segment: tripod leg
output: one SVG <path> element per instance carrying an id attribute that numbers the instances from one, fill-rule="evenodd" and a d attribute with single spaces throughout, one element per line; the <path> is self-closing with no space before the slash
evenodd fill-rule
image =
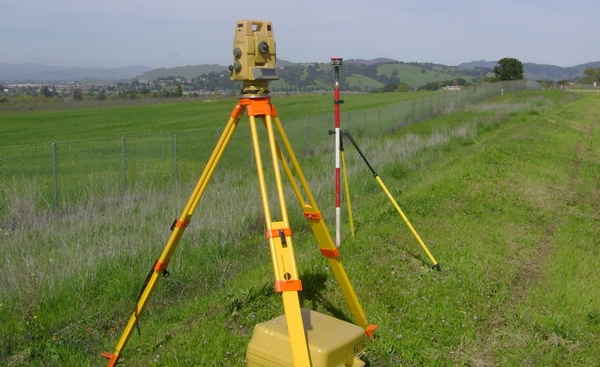
<path id="1" fill-rule="evenodd" d="M 280 176 L 279 165 L 273 132 L 271 115 L 262 116 L 267 131 L 269 146 L 272 158 L 275 182 L 282 220 L 276 222 L 272 221 L 261 156 L 255 118 L 249 111 L 249 116 L 252 139 L 266 226 L 266 232 L 270 248 L 275 279 L 275 288 L 282 296 L 293 361 L 295 366 L 311 366 L 310 356 L 303 323 L 298 292 L 302 290 L 302 285 L 298 275 L 292 241 L 292 235 L 287 214 L 282 181 Z"/>
<path id="2" fill-rule="evenodd" d="M 190 219 L 214 172 L 225 149 L 233 134 L 243 112 L 243 108 L 236 106 L 195 188 L 180 218 L 176 219 L 171 228 L 173 231 L 159 259 L 155 264 L 149 273 L 147 282 L 143 287 L 134 310 L 124 331 L 113 353 L 107 352 L 101 354 L 109 360 L 107 366 L 111 367 L 117 364 L 121 354 L 138 323 L 138 319 L 143 312 L 160 278 L 163 274 L 180 239 L 189 223 Z"/>
<path id="3" fill-rule="evenodd" d="M 370 338 L 373 338 L 373 333 L 377 326 L 373 324 L 368 324 L 366 317 L 340 260 L 340 253 L 332 238 L 322 217 L 320 211 L 312 194 L 288 139 L 281 123 L 275 112 L 274 115 L 274 122 L 286 151 L 289 158 L 308 199 L 308 204 L 302 197 L 298 188 L 294 189 L 303 208 L 304 214 L 317 240 L 322 254 L 327 257 L 328 262 L 341 289 L 345 299 L 357 324 L 362 327 Z M 282 154 L 278 154 L 291 183 L 295 180 Z"/>

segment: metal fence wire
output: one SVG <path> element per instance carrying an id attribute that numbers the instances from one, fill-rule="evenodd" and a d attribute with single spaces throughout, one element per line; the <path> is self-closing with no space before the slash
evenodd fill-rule
<path id="1" fill-rule="evenodd" d="M 125 193 L 129 190 L 140 187 L 162 190 L 176 189 L 182 184 L 197 180 L 222 131 L 218 128 L 209 130 L 205 129 L 80 141 L 6 147 L 0 148 L 0 187 L 5 200 L 10 200 L 10 195 L 19 196 L 26 193 L 39 210 L 65 209 L 73 205 L 79 205 L 94 197 Z M 371 137 L 394 131 L 406 125 L 457 109 L 504 93 L 537 88 L 537 83 L 525 80 L 487 84 L 468 89 L 448 91 L 371 110 L 342 112 L 340 117 L 343 128 L 351 131 L 355 137 Z M 333 127 L 333 114 L 315 115 L 281 121 L 296 154 L 300 157 L 314 154 L 331 145 L 333 140 L 327 132 Z M 252 165 L 251 139 L 248 129 L 238 128 L 219 164 L 220 168 L 224 166 L 228 169 L 249 169 Z M 5 208 L 0 208 L 0 214 L 6 215 Z"/>

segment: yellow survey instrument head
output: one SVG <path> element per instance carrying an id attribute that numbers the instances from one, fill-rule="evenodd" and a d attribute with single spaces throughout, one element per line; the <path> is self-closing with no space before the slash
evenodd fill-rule
<path id="1" fill-rule="evenodd" d="M 278 80 L 276 69 L 276 47 L 271 22 L 266 21 L 248 20 L 240 20 L 236 22 L 235 35 L 233 45 L 233 64 L 228 67 L 231 72 L 230 79 L 236 81 L 245 81 Z"/>

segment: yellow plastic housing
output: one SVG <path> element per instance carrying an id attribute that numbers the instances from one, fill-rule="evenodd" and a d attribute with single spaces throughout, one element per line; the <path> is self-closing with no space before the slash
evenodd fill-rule
<path id="1" fill-rule="evenodd" d="M 363 353 L 365 348 L 366 338 L 364 330 L 359 326 L 310 310 L 302 308 L 301 313 L 309 347 L 311 363 L 311 367 L 364 367 L 364 362 L 358 357 Z M 246 359 L 248 367 L 294 367 L 285 315 L 282 315 L 274 319 L 256 325 L 253 336 L 247 348 Z"/>

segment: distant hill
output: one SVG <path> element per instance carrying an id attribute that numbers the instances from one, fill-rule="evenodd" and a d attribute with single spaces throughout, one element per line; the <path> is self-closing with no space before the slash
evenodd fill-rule
<path id="1" fill-rule="evenodd" d="M 478 60 L 480 61 L 475 61 L 463 63 L 459 64 L 458 67 L 462 69 L 470 69 L 479 67 L 482 68 L 492 68 L 492 69 L 497 65 L 497 61 L 492 61 Z"/>
<path id="2" fill-rule="evenodd" d="M 415 89 L 427 83 L 459 79 L 460 77 L 471 83 L 479 77 L 493 75 L 493 67 L 497 65 L 496 61 L 481 60 L 463 63 L 456 66 L 449 66 L 438 64 L 414 62 L 402 62 L 387 58 L 366 59 L 352 59 L 344 60 L 344 65 L 341 71 L 345 87 L 359 91 L 363 91 L 382 87 L 387 84 L 400 81 Z M 79 82 L 92 80 L 115 81 L 138 79 L 151 81 L 168 77 L 181 77 L 189 80 L 196 79 L 202 75 L 227 71 L 227 66 L 214 64 L 192 65 L 178 67 L 153 69 L 145 66 L 133 66 L 118 68 L 59 67 L 33 63 L 27 64 L 16 64 L 0 63 L 0 82 L 27 82 L 36 83 Z M 281 91 L 294 90 L 317 90 L 330 87 L 332 68 L 328 62 L 322 63 L 312 62 L 296 63 L 278 59 L 277 64 L 280 69 L 280 80 L 270 84 Z M 566 80 L 575 80 L 584 76 L 583 72 L 587 67 L 600 68 L 600 61 L 569 67 L 529 63 L 524 63 L 525 76 L 536 80 L 541 79 L 553 81 Z M 217 83 L 221 87 L 226 89 L 232 85 L 228 81 L 228 75 L 223 74 L 212 77 L 227 79 Z"/>
<path id="3" fill-rule="evenodd" d="M 0 81 L 16 81 L 38 83 L 42 83 L 78 81 L 93 79 L 108 80 L 126 80 L 152 69 L 153 68 L 142 66 L 132 66 L 117 68 L 96 68 L 49 66 L 37 63 L 17 64 L 0 63 Z"/>
<path id="4" fill-rule="evenodd" d="M 172 76 L 175 77 L 182 77 L 188 79 L 196 78 L 203 74 L 207 74 L 213 72 L 217 73 L 228 70 L 228 66 L 213 64 L 204 64 L 200 65 L 189 65 L 180 67 L 166 68 L 160 68 L 149 71 L 135 77 L 139 80 L 155 80 L 159 78 L 164 78 Z M 280 67 L 285 67 L 295 64 L 284 60 L 278 59 L 276 64 Z"/>
<path id="5" fill-rule="evenodd" d="M 400 61 L 398 61 L 393 59 L 385 58 L 377 58 L 368 60 L 360 59 L 353 59 L 343 60 L 345 64 L 354 64 L 371 65 L 387 63 L 396 63 Z"/>
<path id="6" fill-rule="evenodd" d="M 429 63 L 420 63 L 414 62 L 406 63 L 386 58 L 381 58 L 370 60 L 357 59 L 345 60 L 340 72 L 340 85 L 342 90 L 362 92 L 380 89 L 387 85 L 403 83 L 415 90 L 429 83 L 456 84 L 461 80 L 465 83 L 476 82 L 481 76 L 488 76 L 491 70 L 487 69 L 473 69 L 469 70 Z M 327 90 L 331 88 L 334 77 L 334 68 L 328 63 L 308 63 L 306 64 L 296 64 L 283 68 L 279 72 L 280 79 L 270 83 L 271 90 L 285 92 Z"/>
<path id="7" fill-rule="evenodd" d="M 548 65 L 528 63 L 524 63 L 525 76 L 535 79 L 540 79 L 556 81 L 563 80 L 571 80 L 571 81 L 584 76 L 583 71 L 588 68 L 596 68 L 600 67 L 600 61 L 598 62 L 592 62 L 571 67 L 561 67 L 552 65 Z"/>
<path id="8" fill-rule="evenodd" d="M 597 61 L 570 67 L 563 67 L 552 65 L 529 63 L 523 63 L 525 77 L 537 80 L 547 80 L 551 81 L 568 80 L 573 81 L 584 76 L 583 71 L 587 68 L 595 68 L 600 67 L 600 61 Z M 459 68 L 467 69 L 479 67 L 492 68 L 497 65 L 497 61 L 489 61 L 482 60 L 478 61 L 474 61 L 458 65 Z"/>
<path id="9" fill-rule="evenodd" d="M 412 62 L 403 62 L 387 58 L 366 59 L 351 59 L 345 60 L 341 72 L 348 77 L 346 87 L 357 90 L 380 88 L 397 78 L 415 89 L 427 83 L 463 78 L 470 83 L 482 76 L 493 76 L 493 68 L 497 65 L 497 61 L 490 61 L 482 60 L 463 63 L 456 66 L 448 66 L 439 64 Z M 330 82 L 322 78 L 324 73 L 331 69 L 330 63 L 295 63 L 278 59 L 277 63 L 280 68 L 280 80 L 270 83 L 276 89 L 287 90 L 295 86 L 301 89 L 309 88 L 311 83 L 314 89 L 319 89 Z M 564 80 L 575 80 L 584 76 L 583 71 L 588 67 L 600 67 L 599 61 L 566 68 L 564 67 L 531 63 L 524 63 L 524 71 L 527 78 L 555 81 Z M 173 68 L 162 68 L 153 70 L 137 77 L 141 80 L 154 80 L 160 77 L 176 76 L 191 79 L 196 78 L 205 73 L 226 71 L 227 67 L 220 65 L 197 65 Z M 322 73 L 307 78 L 307 73 L 314 71 L 315 64 Z M 377 68 L 369 71 L 365 66 Z"/>
<path id="10" fill-rule="evenodd" d="M 213 72 L 221 72 L 227 70 L 227 66 L 212 64 L 205 64 L 201 65 L 195 65 L 191 66 L 189 65 L 180 67 L 166 68 L 160 68 L 151 70 L 135 77 L 139 80 L 155 80 L 159 78 L 165 78 L 170 76 L 181 77 L 188 79 L 196 78 L 203 74 L 207 74 Z"/>
<path id="11" fill-rule="evenodd" d="M 341 70 L 340 81 L 341 88 L 348 91 L 364 92 L 379 89 L 391 84 L 404 83 L 414 90 L 421 88 L 437 88 L 441 85 L 452 84 L 464 85 L 477 82 L 483 77 L 493 76 L 493 68 L 498 62 L 483 60 L 452 66 L 422 62 L 403 62 L 387 58 L 345 60 Z M 313 62 L 295 63 L 279 59 L 277 60 L 279 80 L 270 82 L 270 89 L 274 92 L 309 92 L 331 89 L 334 77 L 333 68 L 328 62 L 320 63 Z M 181 77 L 187 79 L 191 90 L 239 90 L 235 82 L 230 81 L 226 66 L 212 64 L 156 69 L 138 76 L 137 79 L 151 81 L 163 77 Z M 559 80 L 574 80 L 582 76 L 586 67 L 592 67 L 599 63 L 590 63 L 569 68 L 531 63 L 524 63 L 525 76 L 532 79 Z"/>

